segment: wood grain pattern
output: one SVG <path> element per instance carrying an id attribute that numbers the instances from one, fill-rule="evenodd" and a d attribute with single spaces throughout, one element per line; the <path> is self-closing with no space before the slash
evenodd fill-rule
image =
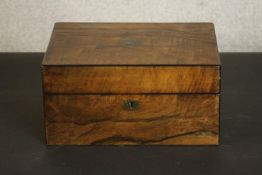
<path id="1" fill-rule="evenodd" d="M 162 95 L 156 94 L 154 95 L 45 95 L 45 101 L 46 123 L 46 132 L 47 144 L 54 145 L 104 144 L 122 145 L 139 144 L 178 144 L 183 145 L 194 144 L 198 145 L 205 144 L 218 144 L 219 95 L 210 95 L 206 94 L 200 95 L 195 94 L 177 95 Z M 139 101 L 139 107 L 135 110 L 128 110 L 123 107 L 123 101 L 130 99 Z"/>
<path id="2" fill-rule="evenodd" d="M 214 27 L 213 23 L 146 23 L 60 23 L 56 23 L 45 57 L 43 61 L 43 65 L 220 65 L 220 63 Z"/>
<path id="3" fill-rule="evenodd" d="M 118 94 L 129 93 L 219 93 L 220 89 L 220 66 L 83 66 L 79 67 L 73 66 L 65 66 L 61 67 L 53 66 L 43 67 L 43 84 L 46 93 L 110 93 Z"/>
<path id="4" fill-rule="evenodd" d="M 51 38 L 49 45 L 42 64 L 43 89 L 45 100 L 44 102 L 47 144 L 56 145 L 107 144 L 120 145 L 138 144 L 191 145 L 218 144 L 219 134 L 219 104 L 220 82 L 220 63 L 214 27 L 213 23 L 84 23 L 56 23 Z"/>

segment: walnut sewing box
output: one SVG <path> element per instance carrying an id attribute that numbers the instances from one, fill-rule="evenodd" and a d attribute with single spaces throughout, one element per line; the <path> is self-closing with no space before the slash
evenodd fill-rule
<path id="1" fill-rule="evenodd" d="M 220 70 L 221 66 L 213 23 L 65 23 L 55 23 L 47 51 L 41 66 L 42 73 L 46 144 L 51 145 L 177 145 L 217 145 L 219 141 Z"/>

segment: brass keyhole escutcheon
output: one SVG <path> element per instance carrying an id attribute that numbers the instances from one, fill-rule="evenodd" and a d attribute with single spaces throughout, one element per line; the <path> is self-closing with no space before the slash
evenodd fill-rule
<path id="1" fill-rule="evenodd" d="M 130 100 L 125 100 L 123 103 L 124 108 L 128 110 L 134 110 L 138 108 L 139 106 L 139 102 L 136 100 L 132 100 L 128 99 Z"/>

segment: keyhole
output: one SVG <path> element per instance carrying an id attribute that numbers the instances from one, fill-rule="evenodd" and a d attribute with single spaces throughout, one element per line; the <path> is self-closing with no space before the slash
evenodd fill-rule
<path id="1" fill-rule="evenodd" d="M 133 110 L 138 108 L 139 104 L 139 102 L 134 100 L 127 100 L 123 102 L 124 109 L 125 108 L 129 110 Z"/>
<path id="2" fill-rule="evenodd" d="M 129 105 L 132 109 L 134 106 L 134 102 L 133 101 L 129 101 Z"/>

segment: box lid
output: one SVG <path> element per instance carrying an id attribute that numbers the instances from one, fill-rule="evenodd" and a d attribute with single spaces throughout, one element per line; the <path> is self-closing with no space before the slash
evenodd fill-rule
<path id="1" fill-rule="evenodd" d="M 44 59 L 42 65 L 52 65 L 56 66 L 65 65 L 220 65 L 219 57 L 214 27 L 213 23 L 56 23 L 54 28 L 48 48 Z"/>

